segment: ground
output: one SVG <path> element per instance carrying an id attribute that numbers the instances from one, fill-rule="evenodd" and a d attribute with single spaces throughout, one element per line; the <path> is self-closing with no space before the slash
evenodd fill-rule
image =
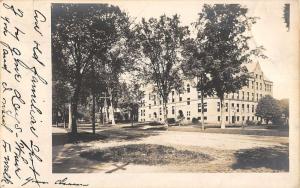
<path id="1" fill-rule="evenodd" d="M 97 135 L 92 135 L 89 128 L 83 126 L 79 128 L 80 136 L 78 141 L 70 140 L 65 129 L 59 128 L 53 128 L 53 173 L 93 173 L 97 172 L 110 173 L 125 173 L 174 172 L 287 172 L 289 168 L 288 147 L 288 142 L 287 131 L 281 131 L 251 128 L 247 130 L 241 129 L 228 129 L 224 131 L 220 131 L 220 129 L 208 129 L 202 133 L 200 128 L 188 127 L 182 127 L 170 128 L 167 130 L 144 130 L 140 128 L 131 128 L 128 126 L 97 127 Z"/>

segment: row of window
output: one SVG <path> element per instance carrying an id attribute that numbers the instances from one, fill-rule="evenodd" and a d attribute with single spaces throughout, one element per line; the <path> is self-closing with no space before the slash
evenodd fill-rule
<path id="1" fill-rule="evenodd" d="M 235 122 L 235 121 L 239 122 L 241 120 L 241 121 L 245 121 L 246 116 L 245 118 L 245 116 L 241 116 L 241 118 L 240 120 L 240 116 L 231 116 L 231 122 Z M 250 121 L 250 120 L 254 121 L 255 120 L 255 116 L 247 116 L 247 120 Z M 229 118 L 227 115 L 225 118 L 226 122 L 230 121 L 229 120 Z M 221 117 L 219 116 L 218 115 L 217 119 L 220 123 L 221 120 Z M 259 120 L 259 117 L 256 117 L 256 120 Z"/>
<path id="2" fill-rule="evenodd" d="M 240 112 L 240 106 L 241 106 L 241 112 L 245 112 L 245 110 L 245 106 L 247 110 L 246 112 L 248 112 L 249 114 L 250 110 L 250 105 L 251 107 L 251 112 L 254 113 L 255 109 L 255 105 L 251 105 L 247 104 L 248 105 L 242 104 L 240 105 L 238 102 L 236 105 L 235 103 L 231 103 L 231 109 L 235 112 Z M 217 110 L 219 113 L 221 108 L 220 106 L 220 102 L 217 102 Z M 225 103 L 225 111 L 228 112 L 228 103 Z M 199 103 L 198 105 L 198 113 L 199 111 Z"/>
<path id="3" fill-rule="evenodd" d="M 259 94 L 257 92 L 255 97 L 255 93 L 251 93 L 251 100 L 250 99 L 250 92 L 247 92 L 245 97 L 245 93 L 243 90 L 241 93 L 241 97 L 239 93 L 234 93 L 231 95 L 231 99 L 245 100 L 249 101 L 259 101 L 263 96 L 263 94 Z M 153 95 L 154 105 L 157 105 L 156 96 L 157 95 Z M 191 98 L 187 98 L 187 105 L 190 105 Z M 183 99 L 182 96 L 179 95 L 179 101 L 180 103 Z M 198 92 L 198 100 L 199 99 L 201 98 L 201 94 L 199 94 L 201 92 Z M 229 99 L 229 98 L 228 94 L 225 94 L 225 99 Z M 145 100 L 142 101 L 142 106 L 145 106 Z M 162 103 L 162 100 L 159 100 L 159 105 L 163 104 Z M 175 98 L 172 98 L 172 102 L 175 102 Z M 149 109 L 151 109 L 151 104 L 149 104 Z M 151 98 L 151 95 L 149 95 L 149 98 Z M 208 96 L 204 96 L 205 98 Z"/>

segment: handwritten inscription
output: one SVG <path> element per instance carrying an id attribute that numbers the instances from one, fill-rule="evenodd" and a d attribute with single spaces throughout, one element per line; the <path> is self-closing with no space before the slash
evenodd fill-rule
<path id="1" fill-rule="evenodd" d="M 44 159 L 42 153 L 47 153 L 52 150 L 41 146 L 40 139 L 41 129 L 44 116 L 43 99 L 41 99 L 41 91 L 47 89 L 48 83 L 47 77 L 45 74 L 45 70 L 50 68 L 44 53 L 48 46 L 45 46 L 43 38 L 47 29 L 47 16 L 40 10 L 32 10 L 32 12 L 25 11 L 20 7 L 13 3 L 0 3 L 4 8 L 1 9 L 0 26 L 2 30 L 0 34 L 0 46 L 2 54 L 1 59 L 1 68 L 2 78 L 0 86 L 1 98 L 1 121 L 0 132 L 6 136 L 1 139 L 1 185 L 9 184 L 13 184 L 18 187 L 21 186 L 40 187 L 46 184 L 51 184 L 58 187 L 65 186 L 88 186 L 88 184 L 77 183 L 72 181 L 65 177 L 52 181 L 47 181 L 48 176 L 41 173 L 41 168 L 45 162 L 51 162 Z M 26 24 L 19 23 L 32 23 L 31 28 Z M 31 16 L 32 21 L 24 20 Z M 28 50 L 28 46 L 31 48 L 33 50 Z"/>

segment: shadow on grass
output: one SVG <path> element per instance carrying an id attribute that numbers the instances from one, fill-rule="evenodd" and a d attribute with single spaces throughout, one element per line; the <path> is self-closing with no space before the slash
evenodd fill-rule
<path id="1" fill-rule="evenodd" d="M 159 132 L 157 132 L 150 130 L 134 130 L 132 129 L 128 130 L 120 129 L 116 129 L 114 130 L 104 130 L 95 134 L 84 132 L 78 133 L 75 137 L 70 134 L 72 133 L 57 133 L 52 135 L 52 144 L 53 146 L 62 145 L 69 143 L 85 142 L 98 141 L 108 142 L 111 141 L 137 141 L 150 136 L 154 136 L 159 134 Z"/>
<path id="2" fill-rule="evenodd" d="M 82 152 L 80 155 L 81 157 L 86 158 L 90 160 L 95 160 L 101 162 L 117 162 L 138 164 L 151 165 L 163 165 L 172 163 L 175 164 L 186 164 L 186 162 L 199 163 L 207 162 L 214 159 L 208 155 L 203 153 L 186 150 L 178 150 L 175 148 L 167 146 L 152 144 L 132 144 L 130 145 L 126 145 L 94 150 Z"/>
<path id="3" fill-rule="evenodd" d="M 272 147 L 260 147 L 249 149 L 243 149 L 239 150 L 235 153 L 234 154 L 237 160 L 235 164 L 233 164 L 232 168 L 235 169 L 242 169 L 263 168 L 267 168 L 271 169 L 275 171 L 289 171 L 289 151 L 288 146 L 276 146 Z"/>

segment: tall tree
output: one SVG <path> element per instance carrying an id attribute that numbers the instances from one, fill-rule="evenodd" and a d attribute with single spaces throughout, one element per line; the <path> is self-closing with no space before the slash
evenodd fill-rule
<path id="1" fill-rule="evenodd" d="M 167 112 L 166 114 L 168 100 L 168 96 L 172 89 L 178 90 L 182 85 L 180 74 L 180 56 L 179 56 L 183 42 L 189 32 L 187 27 L 180 26 L 180 21 L 178 15 L 174 15 L 173 17 L 167 17 L 166 15 L 162 15 L 159 19 L 151 18 L 147 21 L 143 18 L 141 24 L 137 26 L 138 35 L 138 39 L 141 45 L 142 51 L 145 59 L 144 59 L 142 67 L 142 71 L 143 80 L 145 80 L 145 84 L 154 84 L 154 89 L 162 99 L 163 105 L 164 122 L 167 124 Z"/>
<path id="2" fill-rule="evenodd" d="M 77 125 L 76 121 L 78 116 L 77 111 L 80 94 L 82 90 L 82 81 L 84 77 L 89 71 L 95 69 L 95 63 L 102 63 L 104 68 L 104 61 L 95 61 L 92 59 L 96 58 L 103 60 L 102 56 L 116 47 L 120 38 L 119 32 L 128 32 L 128 30 L 123 30 L 122 23 L 126 23 L 126 14 L 121 11 L 119 7 L 105 4 L 54 4 L 52 9 L 53 13 L 52 24 L 53 32 L 52 30 L 53 48 L 60 46 L 64 55 L 68 61 L 64 62 L 68 65 L 68 71 L 72 86 L 74 87 L 74 91 L 72 95 L 72 133 L 77 134 Z"/>
<path id="3" fill-rule="evenodd" d="M 197 90 L 201 92 L 201 122 L 202 130 L 204 130 L 204 96 L 209 96 L 213 95 L 213 90 L 212 86 L 209 81 L 210 77 L 207 70 L 210 59 L 202 48 L 203 36 L 201 35 L 201 31 L 197 31 L 197 34 L 195 38 L 190 38 L 185 41 L 184 45 L 184 49 L 182 52 L 182 54 L 184 58 L 182 65 L 183 72 L 185 76 L 189 79 L 195 79 L 196 77 L 196 86 Z"/>
<path id="4" fill-rule="evenodd" d="M 204 5 L 204 6 L 197 22 L 197 26 L 202 32 L 203 38 L 202 47 L 208 57 L 211 59 L 207 70 L 211 78 L 209 82 L 212 85 L 217 96 L 220 100 L 221 110 L 221 128 L 225 128 L 224 109 L 224 93 L 234 93 L 236 92 L 246 85 L 250 75 L 244 64 L 251 62 L 252 58 L 260 56 L 264 57 L 261 53 L 262 47 L 255 47 L 251 49 L 249 45 L 251 26 L 256 23 L 256 18 L 247 16 L 247 9 L 238 4 L 218 4 L 214 5 Z"/>
<path id="5" fill-rule="evenodd" d="M 280 106 L 278 101 L 271 96 L 269 95 L 266 96 L 260 99 L 256 108 L 256 116 L 260 117 L 266 120 L 267 125 L 270 120 L 272 120 L 272 121 L 280 118 L 281 116 L 281 111 Z"/>

